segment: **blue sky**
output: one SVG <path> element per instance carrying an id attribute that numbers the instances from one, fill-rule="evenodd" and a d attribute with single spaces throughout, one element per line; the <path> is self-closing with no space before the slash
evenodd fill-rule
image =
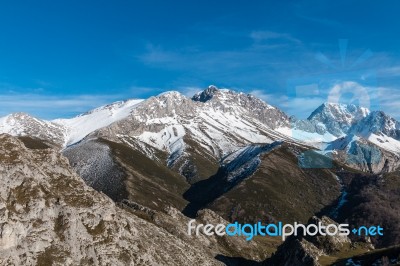
<path id="1" fill-rule="evenodd" d="M 373 109 L 381 109 L 400 119 L 400 100 L 400 20 L 398 14 L 400 2 L 396 1 L 245 1 L 67 1 L 39 1 L 1 1 L 0 6 L 0 116 L 21 110 L 43 118 L 69 117 L 97 106 L 126 98 L 144 98 L 169 90 L 177 90 L 189 95 L 211 84 L 226 88 L 252 93 L 294 115 L 305 117 L 316 107 L 324 101 L 335 99 L 341 102 L 359 102 Z"/>

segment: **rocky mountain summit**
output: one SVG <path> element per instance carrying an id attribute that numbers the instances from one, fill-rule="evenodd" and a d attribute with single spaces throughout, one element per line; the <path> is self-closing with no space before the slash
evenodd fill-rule
<path id="1" fill-rule="evenodd" d="M 324 103 L 315 110 L 311 114 L 307 119 L 308 120 L 324 126 L 327 132 L 337 137 L 342 136 L 347 133 L 352 125 L 356 123 L 360 120 L 366 117 L 370 112 L 368 109 L 350 104 L 346 105 L 344 104 Z"/>
<path id="2" fill-rule="evenodd" d="M 207 103 L 215 109 L 221 109 L 225 112 L 233 112 L 242 115 L 246 113 L 250 116 L 260 121 L 264 124 L 273 129 L 289 125 L 289 121 L 288 116 L 277 108 L 270 105 L 250 94 L 239 93 L 226 89 L 219 89 L 215 86 L 211 85 L 205 90 L 196 94 L 192 97 L 192 100 Z"/>
<path id="3" fill-rule="evenodd" d="M 47 121 L 41 120 L 30 115 L 25 113 L 14 113 L 1 118 L 0 119 L 0 133 L 5 133 L 10 134 L 14 136 L 33 136 L 57 145 L 61 145 L 61 141 L 64 137 L 64 130 L 63 126 Z"/>

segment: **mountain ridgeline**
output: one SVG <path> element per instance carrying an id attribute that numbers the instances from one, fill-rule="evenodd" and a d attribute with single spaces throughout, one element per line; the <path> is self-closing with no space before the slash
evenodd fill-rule
<path id="1" fill-rule="evenodd" d="M 323 103 L 305 120 L 296 119 L 252 95 L 211 86 L 189 98 L 174 90 L 143 100 L 126 100 L 100 107 L 71 119 L 42 120 L 23 113 L 11 114 L 0 119 L 0 133 L 5 142 L 3 149 L 13 148 L 13 153 L 0 154 L 0 166 L 6 164 L 6 158 L 14 158 L 19 163 L 20 152 L 42 153 L 50 169 L 53 162 L 58 168 L 58 162 L 54 156 L 68 159 L 61 172 L 74 171 L 64 175 L 76 183 L 78 175 L 83 181 L 76 197 L 93 197 L 94 204 L 105 204 L 106 195 L 114 202 L 112 213 L 120 218 L 114 225 L 85 218 L 89 234 L 95 230 L 118 230 L 122 226 L 135 228 L 130 231 L 153 227 L 158 228 L 163 237 L 157 245 L 174 238 L 172 250 L 188 243 L 193 250 L 190 257 L 178 253 L 177 263 L 199 261 L 205 264 L 234 263 L 276 265 L 319 265 L 323 256 L 327 263 L 376 248 L 385 248 L 400 243 L 400 219 L 398 205 L 400 186 L 400 123 L 385 113 L 349 104 Z M 335 249 L 329 249 L 315 239 L 291 239 L 282 244 L 275 239 L 255 240 L 251 245 L 236 239 L 229 249 L 226 240 L 213 239 L 211 249 L 205 252 L 206 239 L 198 243 L 184 236 L 176 226 L 168 230 L 175 219 L 184 228 L 189 218 L 255 223 L 259 221 L 270 222 L 309 222 L 318 219 L 332 219 L 336 222 L 347 222 L 357 225 L 382 223 L 392 234 L 370 239 L 347 239 Z M 57 218 L 48 218 L 47 222 L 57 227 L 56 233 L 63 230 L 69 219 L 61 208 Z M 86 243 L 74 239 L 64 252 L 77 255 L 81 261 L 92 260 L 97 262 L 102 255 L 87 257 L 70 249 L 77 243 L 86 248 Z M 62 237 L 56 247 L 50 246 L 36 249 L 47 253 L 41 260 L 47 259 L 61 250 Z M 170 264 L 167 254 L 161 253 L 160 264 Z M 131 222 L 129 216 L 140 217 L 144 222 Z M 122 263 L 125 258 L 119 257 L 105 261 Z M 290 252 L 292 261 L 278 262 Z M 14 252 L 7 255 L 11 261 L 16 261 Z M 126 241 L 138 241 L 133 233 Z M 343 240 L 328 239 L 326 243 L 337 243 Z M 42 190 L 40 181 L 30 180 Z M 66 211 L 75 212 L 72 202 Z M 114 246 L 113 250 L 122 253 L 122 247 Z M 41 158 L 24 159 L 24 164 Z M 195 250 L 207 254 L 201 259 Z M 156 217 L 164 217 L 168 222 L 163 223 Z M 150 252 L 146 259 L 158 256 Z M 31 259 L 39 260 L 40 252 Z M 109 238 L 112 244 L 119 237 Z M 53 177 L 50 170 L 44 175 Z M 26 172 L 27 178 L 35 174 Z M 92 217 L 88 208 L 86 216 Z M 373 218 L 366 213 L 374 213 Z"/>

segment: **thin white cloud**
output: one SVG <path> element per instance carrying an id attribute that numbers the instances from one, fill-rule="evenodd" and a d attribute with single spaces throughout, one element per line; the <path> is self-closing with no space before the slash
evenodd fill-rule
<path id="1" fill-rule="evenodd" d="M 157 87 L 137 86 L 131 86 L 128 90 L 129 94 L 139 98 L 148 97 L 148 95 L 152 95 L 154 96 L 161 93 L 165 91 L 161 88 Z"/>
<path id="2" fill-rule="evenodd" d="M 270 104 L 272 102 L 278 98 L 279 98 L 280 102 L 285 99 L 281 97 L 283 96 L 279 96 L 265 92 L 265 90 L 258 89 L 254 89 L 250 91 L 249 90 L 249 94 L 253 95 L 258 98 L 261 99 L 266 102 Z"/>
<path id="3" fill-rule="evenodd" d="M 171 62 L 180 61 L 182 60 L 181 56 L 179 53 L 171 51 L 167 51 L 164 49 L 159 45 L 155 45 L 150 43 L 146 45 L 146 50 L 148 51 L 144 54 L 139 56 L 138 58 L 147 64 L 160 64 L 165 63 L 167 64 Z"/>
<path id="4" fill-rule="evenodd" d="M 299 45 L 301 41 L 286 33 L 280 33 L 269 31 L 254 31 L 242 37 L 253 41 L 246 47 L 238 48 L 210 50 L 194 49 L 191 45 L 169 48 L 157 44 L 149 43 L 145 46 L 145 52 L 133 57 L 147 66 L 166 69 L 183 71 L 213 78 L 237 78 L 244 75 L 243 73 L 251 71 L 253 75 L 257 71 L 259 76 L 265 75 L 262 71 L 284 65 L 290 66 L 290 63 L 283 58 L 289 56 L 287 52 L 293 52 L 294 47 L 282 49 L 280 49 L 288 44 L 295 44 L 296 48 L 301 49 Z"/>
<path id="5" fill-rule="evenodd" d="M 17 94 L 13 95 L 0 95 L 0 105 L 3 107 L 12 107 L 16 108 L 21 107 L 34 108 L 38 107 L 47 108 L 70 108 L 79 107 L 92 104 L 96 105 L 109 97 L 100 95 L 96 96 L 90 95 L 68 96 L 59 96 L 61 97 L 53 96 L 48 96 L 25 94 Z"/>
<path id="6" fill-rule="evenodd" d="M 177 90 L 187 97 L 191 98 L 193 96 L 197 93 L 203 91 L 204 89 L 204 88 L 190 86 L 186 87 L 181 87 Z"/>
<path id="7" fill-rule="evenodd" d="M 400 94 L 398 89 L 381 87 L 371 87 L 363 86 L 356 82 L 352 81 L 344 81 L 333 85 L 332 87 L 315 96 L 303 95 L 296 95 L 296 97 L 289 97 L 283 94 L 273 94 L 267 93 L 265 90 L 255 89 L 248 92 L 272 105 L 276 106 L 286 112 L 286 113 L 303 119 L 308 117 L 317 107 L 326 102 L 337 102 L 348 103 L 353 102 L 359 104 L 372 110 L 378 110 L 382 111 L 400 121 Z M 340 94 L 345 94 L 350 92 L 353 93 L 352 98 L 342 99 Z"/>
<path id="8" fill-rule="evenodd" d="M 377 75 L 380 77 L 400 77 L 400 66 L 392 66 L 394 67 L 389 67 L 380 69 L 377 71 Z"/>
<path id="9" fill-rule="evenodd" d="M 308 117 L 311 113 L 313 111 L 319 106 L 327 100 L 322 97 L 299 97 L 291 98 L 286 95 L 282 94 L 272 94 L 268 93 L 263 90 L 256 89 L 249 92 L 249 93 L 261 99 L 267 103 L 277 107 L 284 111 L 289 115 L 293 115 L 299 118 L 304 119 Z"/>
<path id="10" fill-rule="evenodd" d="M 102 105 L 105 105 L 120 98 L 116 95 L 87 95 L 65 96 L 49 96 L 37 94 L 4 94 L 0 96 L 0 117 L 15 112 L 26 112 L 39 117 L 49 119 L 59 118 L 60 115 L 67 114 L 75 115 L 84 112 Z"/>
<path id="11" fill-rule="evenodd" d="M 327 92 L 328 94 L 325 101 L 334 101 L 340 98 L 340 94 L 344 94 L 349 93 L 351 97 L 343 101 L 348 102 L 353 102 L 368 108 L 372 110 L 376 110 L 383 111 L 387 114 L 399 120 L 400 118 L 400 109 L 398 108 L 400 105 L 400 96 L 399 89 L 395 88 L 380 87 L 368 86 L 364 86 L 356 82 L 352 81 L 344 81 L 336 84 Z"/>
<path id="12" fill-rule="evenodd" d="M 294 98 L 288 98 L 286 102 L 283 103 L 283 110 L 285 110 L 288 114 L 293 115 L 298 118 L 304 119 L 308 117 L 315 109 L 325 102 L 326 102 L 326 99 L 322 97 L 298 97 Z"/>
<path id="13" fill-rule="evenodd" d="M 377 95 L 380 105 L 380 109 L 384 111 L 384 112 L 400 121 L 400 96 L 399 89 L 389 88 L 385 88 L 381 87 L 378 89 L 378 93 Z"/>

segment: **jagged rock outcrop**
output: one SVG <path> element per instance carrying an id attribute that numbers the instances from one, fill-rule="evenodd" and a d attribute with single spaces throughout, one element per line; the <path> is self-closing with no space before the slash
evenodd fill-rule
<path id="1" fill-rule="evenodd" d="M 332 236 L 326 235 L 325 236 L 321 235 L 315 235 L 317 236 L 310 237 L 310 236 L 306 237 L 307 240 L 321 250 L 326 254 L 332 254 L 341 250 L 348 248 L 351 241 L 347 236 L 336 235 Z M 329 224 L 333 224 L 337 225 L 339 224 L 326 216 L 319 218 L 314 216 L 310 219 L 309 224 L 316 224 L 320 223 L 325 226 Z"/>
<path id="2" fill-rule="evenodd" d="M 333 159 L 341 162 L 355 169 L 358 169 L 364 172 L 375 173 L 383 173 L 396 171 L 400 165 L 400 155 L 381 148 L 377 145 L 366 140 L 366 139 L 353 135 L 348 135 L 331 142 L 326 146 L 326 150 L 328 151 Z"/>
<path id="3" fill-rule="evenodd" d="M 366 117 L 370 112 L 368 109 L 351 104 L 324 103 L 315 110 L 307 119 L 309 121 L 315 122 L 315 124 L 323 125 L 327 132 L 328 132 L 335 136 L 339 137 L 343 135 L 348 133 L 349 129 L 356 123 L 360 120 Z"/>
<path id="4" fill-rule="evenodd" d="M 204 249 L 206 247 L 212 255 L 212 257 L 224 256 L 231 257 L 239 257 L 254 261 L 262 261 L 271 255 L 266 250 L 268 243 L 259 239 L 255 239 L 251 241 L 246 241 L 244 237 L 216 236 L 217 235 L 208 236 L 201 233 L 198 235 L 194 235 L 194 230 L 189 236 L 187 225 L 191 219 L 183 215 L 180 211 L 173 207 L 167 207 L 162 211 L 155 211 L 134 202 L 125 201 L 121 204 L 126 209 L 141 217 L 142 217 L 159 227 L 164 229 L 173 235 L 179 238 L 200 250 Z M 211 224 L 213 225 L 222 224 L 226 225 L 230 223 L 214 212 L 208 209 L 202 209 L 198 214 L 193 225 L 204 224 Z"/>
<path id="5" fill-rule="evenodd" d="M 397 140 L 400 140 L 400 123 L 393 118 L 381 111 L 373 111 L 367 116 L 362 119 L 350 129 L 350 130 L 359 134 L 367 136 L 372 133 L 375 134 L 383 134 Z"/>
<path id="6" fill-rule="evenodd" d="M 41 120 L 30 115 L 25 113 L 15 113 L 4 117 L 0 117 L 0 133 L 6 133 L 15 136 L 26 136 L 35 137 L 48 142 L 49 143 L 59 147 L 62 147 L 64 140 L 65 132 L 65 128 L 61 125 L 48 121 Z"/>
<path id="7" fill-rule="evenodd" d="M 18 139 L 2 134 L 0 138 L 0 210 L 1 214 L 0 227 L 0 265 L 129 265 L 133 264 L 184 265 L 215 265 L 219 264 L 208 250 L 199 246 L 194 247 L 160 227 L 118 207 L 111 199 L 87 186 L 73 171 L 64 157 L 51 149 L 28 149 Z"/>
<path id="8" fill-rule="evenodd" d="M 283 244 L 279 246 L 275 254 L 268 261 L 267 265 L 281 266 L 316 266 L 321 265 L 319 262 L 319 256 L 334 254 L 339 251 L 349 249 L 351 241 L 347 236 L 334 235 L 332 236 L 328 235 L 302 236 L 301 233 L 297 236 L 291 236 L 287 238 Z M 334 221 L 326 216 L 319 218 L 314 216 L 310 220 L 308 224 L 316 224 L 320 223 L 325 226 L 329 224 L 338 224 Z"/>
<path id="9" fill-rule="evenodd" d="M 301 239 L 290 237 L 280 246 L 279 245 L 278 249 L 271 259 L 267 261 L 266 265 L 283 266 L 320 266 L 318 261 L 318 257 L 324 253 L 316 247 L 305 239 Z"/>
<path id="10" fill-rule="evenodd" d="M 203 91 L 196 94 L 192 97 L 193 101 L 201 102 L 206 104 L 206 106 L 210 106 L 214 109 L 219 109 L 224 111 L 222 112 L 227 112 L 236 113 L 242 115 L 247 115 L 260 121 L 264 124 L 273 129 L 289 125 L 289 118 L 285 113 L 261 100 L 253 95 L 240 92 L 239 93 L 228 89 L 219 89 L 215 86 L 212 85 Z"/>

